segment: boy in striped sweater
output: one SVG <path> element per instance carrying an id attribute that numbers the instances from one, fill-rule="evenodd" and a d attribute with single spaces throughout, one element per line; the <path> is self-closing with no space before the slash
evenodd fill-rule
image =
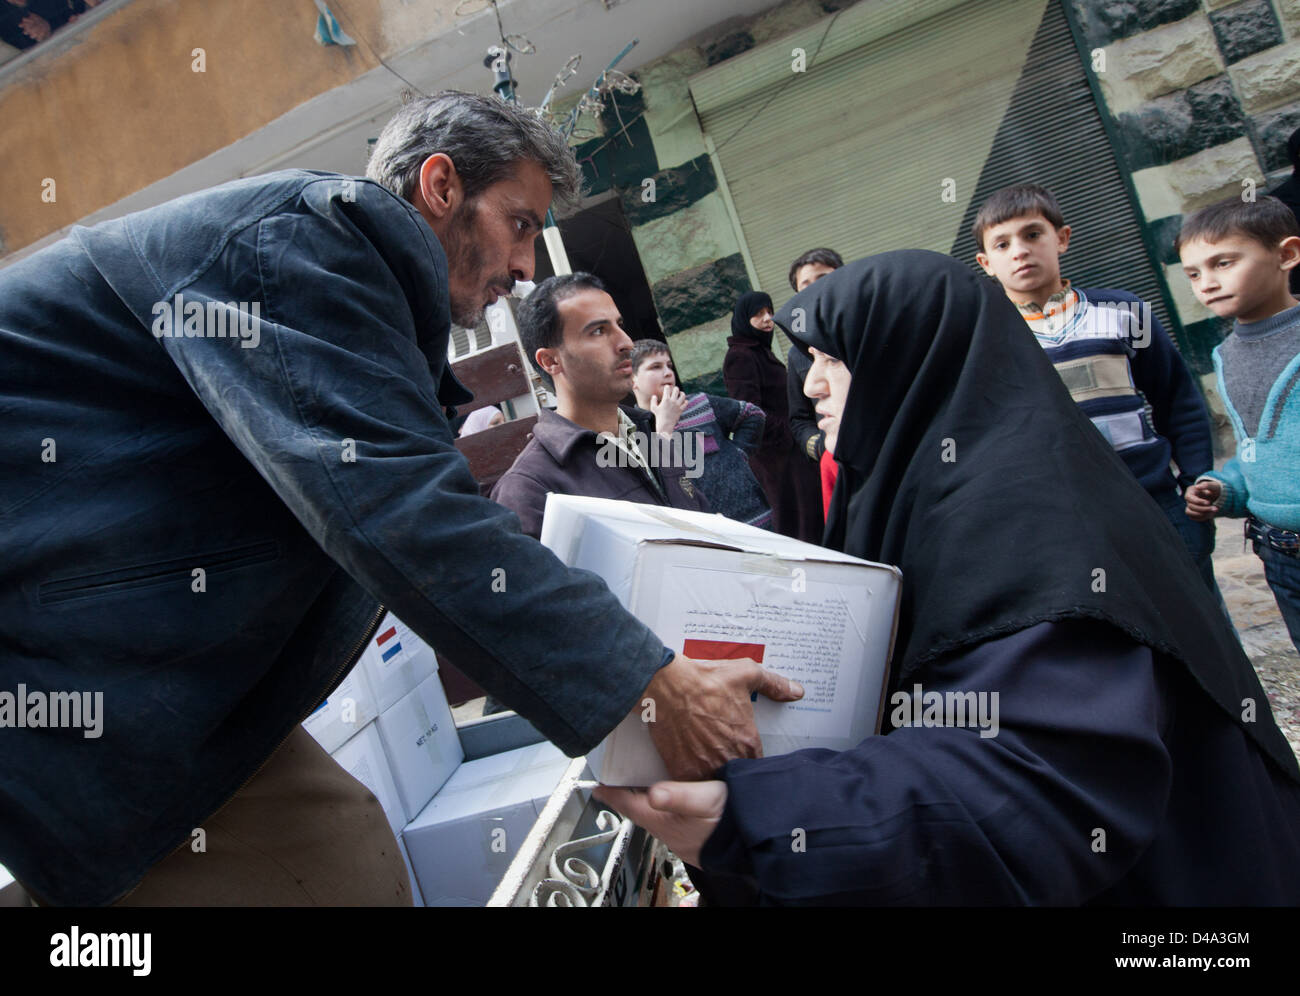
<path id="1" fill-rule="evenodd" d="M 1211 429 L 1206 405 L 1192 375 L 1147 302 L 1124 290 L 1075 288 L 1061 276 L 1059 258 L 1068 248 L 1071 232 L 1053 195 L 1041 186 L 1028 184 L 1003 188 L 992 195 L 979 210 L 973 228 L 979 265 L 1000 283 L 1008 298 L 1016 305 L 1077 404 L 1109 442 L 1177 530 L 1207 586 L 1218 596 L 1211 559 L 1214 546 L 1214 523 L 1193 521 L 1186 513 L 1181 493 L 1212 466 Z"/>
<path id="2" fill-rule="evenodd" d="M 1235 318 L 1232 332 L 1213 352 L 1218 382 L 1237 439 L 1237 454 L 1218 472 L 1208 472 L 1185 492 L 1188 516 L 1210 522 L 1215 515 L 1246 518 L 1246 535 L 1253 540 L 1294 645 L 1300 650 L 1300 304 L 1288 289 L 1288 277 L 1300 267 L 1300 226 L 1286 205 L 1271 196 L 1246 203 L 1235 197 L 1192 213 L 1185 220 L 1176 243 L 1184 269 L 1199 300 L 1218 316 Z"/>

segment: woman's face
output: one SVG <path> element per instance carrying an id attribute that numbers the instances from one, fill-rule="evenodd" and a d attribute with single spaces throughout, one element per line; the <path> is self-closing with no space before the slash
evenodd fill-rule
<path id="1" fill-rule="evenodd" d="M 772 332 L 774 328 L 774 318 L 772 308 L 764 307 L 750 318 L 750 324 L 754 328 L 764 332 Z"/>
<path id="2" fill-rule="evenodd" d="M 813 363 L 804 383 L 804 394 L 816 401 L 815 411 L 819 417 L 818 427 L 824 434 L 825 449 L 833 453 L 839 432 L 841 418 L 849 391 L 851 375 L 847 366 L 842 362 L 810 346 Z"/>

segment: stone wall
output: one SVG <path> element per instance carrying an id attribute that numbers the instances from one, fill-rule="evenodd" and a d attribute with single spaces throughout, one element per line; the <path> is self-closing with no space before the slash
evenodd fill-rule
<path id="1" fill-rule="evenodd" d="M 1070 0 L 1081 36 L 1092 57 L 1090 66 L 1117 131 L 1117 153 L 1126 164 L 1185 331 L 1184 352 L 1205 385 L 1222 431 L 1227 427 L 1212 381 L 1210 352 L 1231 327 L 1195 300 L 1172 246 L 1184 213 L 1228 196 L 1260 194 L 1290 173 L 1285 151 L 1287 138 L 1300 124 L 1300 0 Z"/>
<path id="2" fill-rule="evenodd" d="M 577 147 L 590 194 L 616 190 L 631 230 L 677 369 L 688 388 L 726 394 L 720 373 L 735 299 L 751 288 L 738 236 L 711 161 L 689 91 L 688 78 L 699 71 L 814 22 L 850 4 L 850 0 L 788 0 L 753 19 L 728 21 L 633 74 L 642 88 L 633 96 L 618 95 L 601 120 L 602 135 Z M 785 288 L 767 288 L 778 302 L 785 296 Z"/>

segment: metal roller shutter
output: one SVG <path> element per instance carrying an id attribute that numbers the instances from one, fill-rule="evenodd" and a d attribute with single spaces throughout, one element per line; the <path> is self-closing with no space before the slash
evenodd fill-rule
<path id="1" fill-rule="evenodd" d="M 1148 298 L 1166 320 L 1162 285 L 1143 243 L 1139 222 L 1119 171 L 1058 0 L 931 0 L 895 3 L 865 0 L 801 31 L 705 70 L 690 80 L 691 93 L 730 193 L 759 285 L 780 301 L 789 296 L 787 270 L 791 259 L 812 246 L 831 246 L 848 259 L 896 248 L 922 248 L 953 254 L 974 266 L 970 224 L 982 198 L 1001 185 L 1033 181 L 1053 188 L 1076 235 L 1062 269 L 1078 285 L 1116 284 Z M 807 73 L 791 72 L 794 48 L 806 51 Z"/>

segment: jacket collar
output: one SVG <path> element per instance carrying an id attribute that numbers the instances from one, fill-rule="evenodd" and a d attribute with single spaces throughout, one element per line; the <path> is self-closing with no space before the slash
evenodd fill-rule
<path id="1" fill-rule="evenodd" d="M 560 465 L 568 463 L 577 447 L 587 441 L 596 446 L 596 433 L 576 424 L 552 410 L 542 409 L 532 435 L 536 440 L 551 456 Z M 648 434 L 653 431 L 653 414 L 638 408 L 626 406 L 618 406 L 633 422 L 639 431 Z"/>

